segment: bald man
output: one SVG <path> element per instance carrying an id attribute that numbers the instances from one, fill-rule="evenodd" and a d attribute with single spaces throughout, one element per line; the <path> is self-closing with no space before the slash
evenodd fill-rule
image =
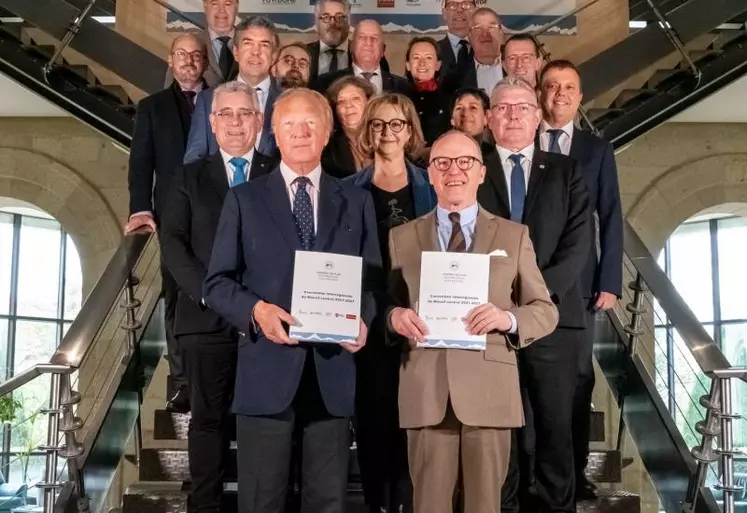
<path id="1" fill-rule="evenodd" d="M 217 230 L 204 288 L 205 303 L 239 330 L 238 361 L 233 409 L 237 422 L 239 513 L 284 513 L 294 430 L 301 435 L 303 493 L 301 512 L 337 513 L 344 511 L 349 449 L 349 419 L 354 413 L 355 369 L 353 354 L 365 345 L 368 328 L 375 314 L 374 291 L 380 279 L 381 258 L 373 201 L 366 191 L 325 174 L 321 166 L 321 155 L 332 130 L 332 110 L 323 96 L 317 92 L 302 88 L 287 90 L 276 100 L 272 123 L 281 157 L 280 166 L 268 175 L 228 191 Z M 352 344 L 318 344 L 289 339 L 287 327 L 296 323 L 290 314 L 295 251 L 313 251 L 363 257 L 363 289 L 358 340 Z"/>
<path id="2" fill-rule="evenodd" d="M 184 34 L 174 39 L 167 59 L 169 68 L 175 80 L 164 90 L 141 100 L 138 105 L 129 162 L 130 217 L 124 229 L 125 234 L 144 226 L 157 231 L 160 216 L 163 212 L 173 173 L 181 164 L 185 151 L 196 94 L 205 87 L 203 76 L 207 63 L 205 43 L 192 34 Z M 168 360 L 174 389 L 167 404 L 169 411 L 183 413 L 189 411 L 189 401 L 182 361 L 173 329 L 177 295 L 177 284 L 162 264 L 162 279 L 165 309 Z"/>
<path id="3" fill-rule="evenodd" d="M 331 84 L 339 78 L 348 75 L 360 76 L 372 83 L 376 93 L 389 92 L 406 93 L 408 89 L 408 81 L 402 77 L 391 74 L 382 64 L 384 57 L 385 46 L 383 29 L 379 23 L 374 20 L 367 19 L 359 22 L 354 29 L 351 43 L 352 47 L 352 67 L 334 72 L 321 75 L 313 82 L 312 87 L 323 94 Z"/>

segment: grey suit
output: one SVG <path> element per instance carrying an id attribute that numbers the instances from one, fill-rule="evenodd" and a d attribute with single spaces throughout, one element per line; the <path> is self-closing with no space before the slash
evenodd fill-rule
<path id="1" fill-rule="evenodd" d="M 203 77 L 209 88 L 213 88 L 228 80 L 228 78 L 233 75 L 233 70 L 229 73 L 229 77 L 223 77 L 219 64 L 218 59 L 213 48 L 209 33 L 206 28 L 195 35 L 206 45 L 208 64 L 205 70 Z M 168 67 L 165 79 L 165 87 L 168 87 L 173 81 L 172 69 Z"/>

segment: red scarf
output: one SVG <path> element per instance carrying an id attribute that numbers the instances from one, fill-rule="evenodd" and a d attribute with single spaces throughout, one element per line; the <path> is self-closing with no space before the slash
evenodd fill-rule
<path id="1" fill-rule="evenodd" d="M 437 81 L 434 79 L 423 81 L 414 81 L 415 87 L 418 92 L 429 92 L 436 91 L 438 87 Z"/>

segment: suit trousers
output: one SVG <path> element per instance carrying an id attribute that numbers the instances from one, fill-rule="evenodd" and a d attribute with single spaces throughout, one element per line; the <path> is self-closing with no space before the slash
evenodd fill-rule
<path id="1" fill-rule="evenodd" d="M 444 420 L 436 426 L 408 430 L 408 450 L 410 471 L 414 488 L 414 513 L 454 513 L 453 499 L 461 476 L 461 513 L 499 513 L 501 501 L 501 488 L 495 483 L 502 483 L 506 477 L 511 449 L 511 430 L 468 426 L 459 422 L 449 402 Z"/>
<path id="2" fill-rule="evenodd" d="M 290 407 L 279 414 L 258 416 L 237 415 L 238 485 L 238 513 L 284 513 L 286 504 L 291 465 L 292 446 L 295 431 L 301 445 L 301 513 L 342 513 L 345 509 L 350 438 L 349 419 L 331 416 L 324 405 L 317 381 L 312 349 L 309 348 L 297 393 Z"/>
<path id="3" fill-rule="evenodd" d="M 187 380 L 184 365 L 183 356 L 181 353 L 177 339 L 174 334 L 174 327 L 176 307 L 178 296 L 178 284 L 161 259 L 162 293 L 164 301 L 164 317 L 167 347 L 167 356 L 172 383 L 174 388 L 186 385 Z"/>
<path id="4" fill-rule="evenodd" d="M 577 379 L 574 397 L 572 434 L 574 451 L 574 464 L 577 483 L 584 479 L 585 469 L 588 463 L 592 396 L 595 384 L 595 377 L 593 363 L 593 351 L 595 332 L 595 311 L 590 307 L 588 312 L 587 327 L 578 339 L 577 362 Z M 603 312 L 598 315 L 605 315 Z"/>
<path id="5" fill-rule="evenodd" d="M 177 337 L 185 358 L 191 405 L 191 418 L 189 428 L 189 463 L 192 482 L 188 502 L 188 513 L 220 513 L 224 478 L 229 459 L 233 424 L 230 409 L 235 380 L 237 356 L 237 339 L 229 333 L 184 335 Z"/>
<path id="6" fill-rule="evenodd" d="M 513 451 L 508 477 L 503 485 L 504 501 L 501 511 L 508 513 L 517 511 L 533 513 L 574 513 L 575 476 L 573 458 L 572 423 L 574 397 L 576 386 L 576 356 L 579 338 L 584 336 L 584 330 L 559 328 L 553 333 L 518 352 L 526 426 L 517 431 L 517 450 Z"/>

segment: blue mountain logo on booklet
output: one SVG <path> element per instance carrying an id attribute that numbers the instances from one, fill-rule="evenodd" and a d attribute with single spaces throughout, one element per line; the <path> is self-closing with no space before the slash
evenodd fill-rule
<path id="1" fill-rule="evenodd" d="M 481 351 L 486 349 L 486 341 L 453 340 L 435 339 L 431 339 L 420 345 L 422 347 L 438 348 L 457 349 L 477 350 Z"/>

